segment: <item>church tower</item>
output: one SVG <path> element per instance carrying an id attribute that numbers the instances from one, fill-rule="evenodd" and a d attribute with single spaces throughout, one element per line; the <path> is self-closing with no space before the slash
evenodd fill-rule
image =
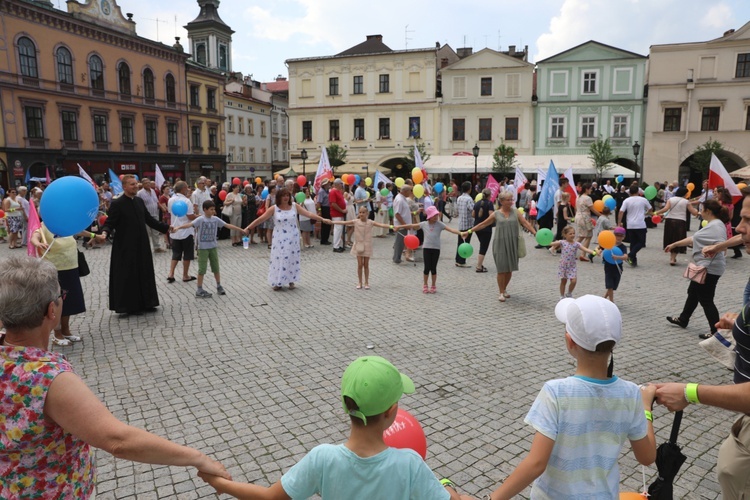
<path id="1" fill-rule="evenodd" d="M 184 27 L 187 31 L 193 62 L 206 67 L 228 73 L 232 71 L 231 56 L 231 38 L 234 31 L 222 21 L 218 14 L 219 0 L 197 0 L 201 10 L 199 16 Z"/>

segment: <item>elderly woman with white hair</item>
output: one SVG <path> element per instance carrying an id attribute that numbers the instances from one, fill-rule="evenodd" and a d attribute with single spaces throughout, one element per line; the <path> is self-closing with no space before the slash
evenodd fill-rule
<path id="1" fill-rule="evenodd" d="M 23 257 L 10 257 L 0 263 L 0 320 L 7 332 L 0 336 L 0 360 L 3 366 L 0 379 L 0 409 L 0 434 L 3 438 L 0 448 L 0 498 L 67 498 L 88 499 L 94 497 L 96 471 L 92 446 L 111 453 L 118 458 L 160 465 L 191 466 L 202 472 L 231 478 L 224 467 L 197 450 L 176 444 L 143 430 L 128 425 L 115 418 L 74 371 L 72 366 L 60 353 L 48 351 L 48 334 L 59 321 L 66 292 L 59 287 L 56 268 L 46 260 Z"/>

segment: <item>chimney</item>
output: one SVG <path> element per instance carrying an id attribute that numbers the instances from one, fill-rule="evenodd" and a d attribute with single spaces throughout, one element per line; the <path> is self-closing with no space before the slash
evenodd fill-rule
<path id="1" fill-rule="evenodd" d="M 376 35 L 367 35 L 366 40 L 368 41 L 372 40 L 382 42 L 382 35 L 378 34 Z"/>
<path id="2" fill-rule="evenodd" d="M 735 32 L 735 29 L 730 29 L 726 31 L 723 35 L 723 36 L 727 36 Z"/>
<path id="3" fill-rule="evenodd" d="M 279 82 L 280 81 L 286 81 L 287 79 L 287 78 L 281 75 L 278 75 L 275 80 L 275 81 Z"/>
<path id="4" fill-rule="evenodd" d="M 509 45 L 508 50 L 510 56 L 514 56 L 516 53 L 516 46 L 514 45 Z"/>
<path id="5" fill-rule="evenodd" d="M 462 59 L 473 54 L 473 49 L 470 47 L 465 47 L 463 48 L 457 48 L 456 52 L 460 59 Z"/>

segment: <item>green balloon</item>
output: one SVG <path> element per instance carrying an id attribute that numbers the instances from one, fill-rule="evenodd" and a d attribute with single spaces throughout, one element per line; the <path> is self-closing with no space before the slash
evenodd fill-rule
<path id="1" fill-rule="evenodd" d="M 651 200 L 655 198 L 657 194 L 657 189 L 653 186 L 648 186 L 644 191 L 645 198 L 650 201 Z"/>
<path id="2" fill-rule="evenodd" d="M 448 193 L 450 193 L 454 190 L 453 189 L 452 187 L 448 187 L 447 189 Z"/>
<path id="3" fill-rule="evenodd" d="M 553 241 L 554 235 L 550 229 L 544 228 L 537 231 L 536 236 L 536 240 L 538 244 L 545 247 L 550 245 Z"/>
<path id="4" fill-rule="evenodd" d="M 298 192 L 295 196 L 296 202 L 301 205 L 302 204 L 303 204 L 306 198 L 306 197 L 305 193 L 301 192 Z"/>
<path id="5" fill-rule="evenodd" d="M 458 248 L 458 252 L 459 256 L 465 259 L 470 257 L 473 253 L 473 246 L 469 243 L 464 242 L 460 244 Z"/>
<path id="6" fill-rule="evenodd" d="M 386 188 L 382 188 L 380 192 L 381 195 L 383 196 L 387 196 L 389 194 L 389 190 Z"/>

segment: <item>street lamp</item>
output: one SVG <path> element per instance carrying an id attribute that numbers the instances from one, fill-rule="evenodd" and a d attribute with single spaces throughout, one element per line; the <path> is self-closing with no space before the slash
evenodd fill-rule
<path id="1" fill-rule="evenodd" d="M 473 184 L 476 185 L 477 181 L 477 160 L 479 155 L 479 151 L 480 149 L 476 143 L 475 142 L 475 146 L 472 149 L 472 153 L 474 157 L 475 161 L 475 164 Z"/>
<path id="2" fill-rule="evenodd" d="M 639 171 L 638 160 L 639 153 L 640 153 L 641 146 L 637 141 L 633 144 L 632 148 L 635 159 L 636 171 L 636 180 L 638 180 L 638 175 Z"/>
<path id="3" fill-rule="evenodd" d="M 361 168 L 365 170 L 366 170 L 366 177 L 369 177 L 369 165 L 366 164 L 366 165 Z"/>
<path id="4" fill-rule="evenodd" d="M 306 150 L 307 149 L 303 149 L 300 154 L 303 161 L 303 176 L 307 177 L 306 176 L 306 159 L 308 158 L 308 154 Z"/>

